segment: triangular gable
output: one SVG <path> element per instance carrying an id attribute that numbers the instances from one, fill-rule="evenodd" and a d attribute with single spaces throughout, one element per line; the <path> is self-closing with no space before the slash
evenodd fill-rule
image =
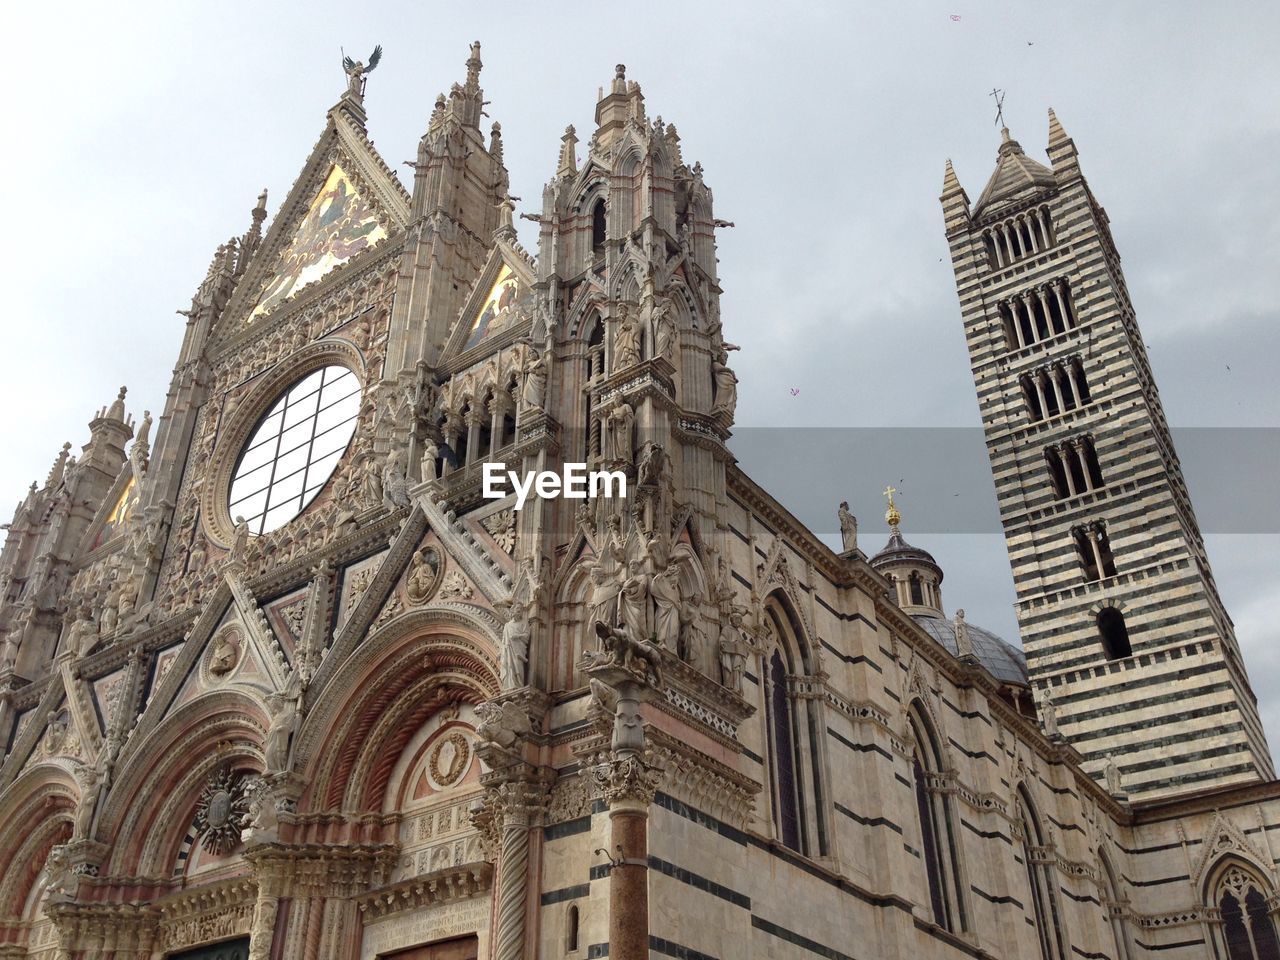
<path id="1" fill-rule="evenodd" d="M 536 279 L 529 264 L 505 243 L 499 239 L 491 251 L 461 311 L 447 340 L 442 359 L 447 360 L 487 344 L 511 342 L 518 334 L 512 331 L 526 332 L 533 314 L 533 284 Z"/>
<path id="2" fill-rule="evenodd" d="M 81 540 L 79 554 L 90 552 L 122 533 L 139 505 L 141 491 L 131 464 L 126 461 Z"/>
<path id="3" fill-rule="evenodd" d="M 231 335 L 246 323 L 261 320 L 285 301 L 316 284 L 402 230 L 409 220 L 410 197 L 387 165 L 379 157 L 360 126 L 339 106 L 330 111 L 327 125 L 236 289 L 222 319 L 225 335 Z"/>

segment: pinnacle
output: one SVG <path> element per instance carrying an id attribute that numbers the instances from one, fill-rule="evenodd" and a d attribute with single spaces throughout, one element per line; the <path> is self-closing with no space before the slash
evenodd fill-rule
<path id="1" fill-rule="evenodd" d="M 1049 132 L 1048 143 L 1051 147 L 1067 141 L 1068 138 L 1052 107 L 1048 108 L 1049 124 Z"/>
<path id="2" fill-rule="evenodd" d="M 948 158 L 946 161 L 944 178 L 943 191 L 944 195 L 961 190 L 962 189 L 954 170 L 951 160 Z"/>

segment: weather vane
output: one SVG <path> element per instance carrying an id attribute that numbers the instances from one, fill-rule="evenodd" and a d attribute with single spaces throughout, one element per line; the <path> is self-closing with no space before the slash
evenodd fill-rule
<path id="1" fill-rule="evenodd" d="M 363 96 L 366 76 L 376 68 L 382 56 L 382 48 L 380 44 L 375 46 L 367 64 L 345 55 L 345 51 L 339 48 L 343 55 L 343 67 L 348 79 L 348 93 L 357 100 L 361 100 Z"/>
<path id="2" fill-rule="evenodd" d="M 1000 126 L 1004 126 L 1003 116 L 1002 112 L 1003 102 L 1006 92 L 994 87 L 990 94 L 996 102 L 996 124 Z"/>

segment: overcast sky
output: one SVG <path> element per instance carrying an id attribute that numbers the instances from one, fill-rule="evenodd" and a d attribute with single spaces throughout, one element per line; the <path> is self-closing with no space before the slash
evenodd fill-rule
<path id="1" fill-rule="evenodd" d="M 127 383 L 131 410 L 160 411 L 183 329 L 182 316 L 217 244 L 246 229 L 256 193 L 268 186 L 273 214 L 303 164 L 344 84 L 338 48 L 363 59 L 377 42 L 386 48 L 366 95 L 370 133 L 387 162 L 403 174 L 438 93 L 462 78 L 468 42 L 482 40 L 487 111 L 502 123 L 513 192 L 536 212 L 567 122 L 589 136 L 596 92 L 620 61 L 643 87 L 649 112 L 679 126 L 687 161 L 702 160 L 720 217 L 737 223 L 719 235 L 724 321 L 741 381 L 736 448 L 745 465 L 818 530 L 834 531 L 834 505 L 846 497 L 862 521 L 863 547 L 873 553 L 886 536 L 881 488 L 898 485 L 907 538 L 932 550 L 946 571 L 945 604 L 1016 641 L 1012 585 L 1001 536 L 987 530 L 994 505 L 953 282 L 937 200 L 948 156 L 973 200 L 993 169 L 998 137 L 989 90 L 1006 89 L 1005 119 L 1028 153 L 1042 161 L 1050 105 L 1080 149 L 1083 171 L 1109 215 L 1169 419 L 1175 428 L 1280 427 L 1274 366 L 1280 354 L 1280 209 L 1274 173 L 1280 149 L 1280 5 L 1256 3 L 744 3 L 360 4 L 313 2 L 22 6 L 7 14 L 8 227 L 3 234 L 7 376 L 0 385 L 9 448 L 0 465 L 0 494 L 16 502 L 32 479 L 43 479 L 62 441 L 85 442 L 89 417 Z M 1218 522 L 1220 504 L 1275 503 L 1273 472 L 1185 449 L 1181 451 L 1220 587 L 1234 620 L 1273 741 L 1280 729 L 1280 637 L 1274 610 L 1280 541 L 1274 521 Z M 819 427 L 858 468 L 845 477 L 828 457 L 786 478 L 769 461 L 770 433 L 752 428 Z M 946 450 L 941 471 L 924 456 L 888 454 L 903 435 Z M 941 492 L 947 460 L 978 465 L 977 481 Z"/>

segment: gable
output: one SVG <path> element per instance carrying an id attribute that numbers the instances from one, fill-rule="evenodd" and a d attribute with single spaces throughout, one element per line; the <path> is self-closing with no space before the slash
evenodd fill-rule
<path id="1" fill-rule="evenodd" d="M 514 337 L 513 331 L 524 329 L 532 315 L 534 302 L 532 286 L 535 279 L 531 267 L 499 240 L 492 250 L 458 316 L 444 352 L 444 357 L 454 357 L 491 343 L 509 343 Z"/>
<path id="2" fill-rule="evenodd" d="M 409 218 L 411 200 L 406 190 L 373 148 L 362 126 L 339 105 L 329 112 L 328 123 L 263 240 L 248 263 L 218 326 L 222 328 L 216 339 L 229 338 L 247 325 L 270 315 L 291 298 L 329 285 L 323 283 L 363 254 L 378 247 L 403 229 Z"/>
<path id="3" fill-rule="evenodd" d="M 360 192 L 343 166 L 335 161 L 293 232 L 291 240 L 278 253 L 274 267 L 250 315 L 250 321 L 269 311 L 279 303 L 320 279 L 355 255 L 375 246 L 387 237 L 388 231 L 371 200 Z"/>

